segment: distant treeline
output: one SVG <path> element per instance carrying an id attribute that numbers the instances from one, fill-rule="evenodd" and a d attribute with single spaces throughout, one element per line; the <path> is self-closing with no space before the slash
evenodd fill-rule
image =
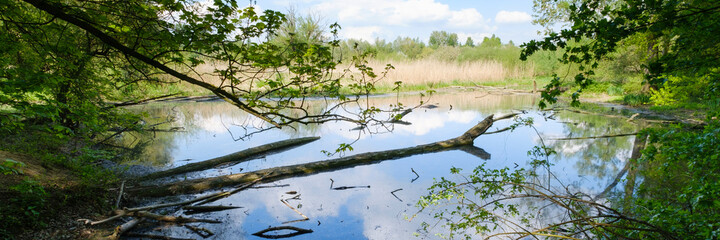
<path id="1" fill-rule="evenodd" d="M 351 62 L 352 57 L 362 53 L 366 53 L 373 68 L 381 69 L 387 62 L 396 66 L 394 80 L 412 83 L 430 73 L 442 75 L 453 74 L 447 71 L 456 71 L 458 66 L 468 74 L 448 76 L 444 79 L 427 79 L 420 82 L 434 81 L 445 82 L 449 81 L 472 82 L 490 78 L 496 81 L 501 79 L 519 79 L 558 76 L 567 80 L 564 85 L 574 87 L 573 77 L 580 72 L 577 65 L 561 60 L 566 53 L 563 48 L 556 51 L 539 50 L 532 55 L 525 61 L 520 60 L 523 45 L 509 41 L 505 43 L 498 37 L 494 35 L 484 38 L 478 42 L 471 38 L 460 39 L 458 34 L 441 30 L 433 31 L 427 39 L 399 37 L 391 41 L 378 38 L 372 41 L 357 39 L 337 39 L 337 32 L 333 32 L 331 25 L 323 23 L 323 16 L 311 15 L 302 16 L 291 10 L 286 16 L 287 20 L 270 40 L 278 45 L 285 46 L 300 42 L 321 43 L 335 43 L 335 57 L 344 62 Z M 643 81 L 643 65 L 648 55 L 634 43 L 635 39 L 630 39 L 614 53 L 601 60 L 593 78 L 598 84 L 587 90 L 595 92 L 605 92 L 611 95 L 620 95 L 632 92 L 639 92 Z M 485 71 L 493 77 L 479 76 L 468 77 L 472 71 Z M 420 65 L 423 70 L 422 76 L 405 71 L 416 71 Z M 568 42 L 569 45 L 580 45 L 589 40 L 582 39 L 577 42 Z"/>
<path id="2" fill-rule="evenodd" d="M 469 37 L 460 42 L 457 34 L 444 31 L 433 31 L 427 41 L 423 41 L 419 38 L 399 37 L 392 41 L 377 38 L 372 42 L 355 39 L 341 40 L 338 52 L 343 58 L 347 58 L 358 52 L 369 52 L 372 58 L 379 61 L 402 61 L 433 60 L 459 64 L 480 61 L 492 61 L 500 63 L 506 68 L 511 69 L 532 67 L 535 77 L 549 76 L 553 74 L 572 76 L 577 72 L 576 66 L 564 63 L 558 60 L 564 53 L 563 51 L 541 51 L 531 56 L 525 61 L 520 60 L 521 47 L 509 40 L 506 44 L 498 37 L 494 35 L 484 38 L 479 44 Z M 602 62 L 597 72 L 598 80 L 602 82 L 607 82 L 611 85 L 621 85 L 632 79 L 641 77 L 642 56 L 634 49 L 626 49 L 621 53 L 614 54 L 613 58 Z"/>

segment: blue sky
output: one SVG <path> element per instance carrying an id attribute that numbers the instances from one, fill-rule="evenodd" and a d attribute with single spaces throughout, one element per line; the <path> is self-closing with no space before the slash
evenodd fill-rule
<path id="1" fill-rule="evenodd" d="M 457 33 L 463 43 L 467 37 L 472 37 L 475 42 L 480 42 L 485 37 L 494 34 L 499 37 L 505 43 L 511 40 L 517 45 L 532 39 L 540 39 L 536 32 L 541 28 L 531 24 L 532 14 L 532 0 L 508 0 L 500 1 L 478 0 L 331 0 L 262 0 L 257 2 L 257 6 L 261 9 L 270 9 L 285 12 L 292 6 L 302 14 L 313 13 L 318 14 L 323 17 L 325 22 L 329 23 L 338 22 L 341 26 L 340 38 L 358 38 L 371 41 L 377 37 L 391 41 L 400 36 L 405 37 L 419 38 L 426 43 L 431 32 L 435 30 L 442 30 Z"/>

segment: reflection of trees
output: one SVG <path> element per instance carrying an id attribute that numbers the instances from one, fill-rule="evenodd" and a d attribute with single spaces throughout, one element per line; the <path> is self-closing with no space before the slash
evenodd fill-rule
<path id="1" fill-rule="evenodd" d="M 154 128 L 161 129 L 182 129 L 182 132 L 155 132 L 151 131 L 143 133 L 131 132 L 125 133 L 122 138 L 118 140 L 124 146 L 142 147 L 142 158 L 137 160 L 147 165 L 158 166 L 163 166 L 173 162 L 172 153 L 175 149 L 180 147 L 175 142 L 178 135 L 187 138 L 200 138 L 209 132 L 219 134 L 231 133 L 232 137 L 236 140 L 259 130 L 269 127 L 266 123 L 250 115 L 223 101 L 207 101 L 203 102 L 166 102 L 130 107 L 131 110 L 145 112 L 145 126 L 151 126 L 162 123 Z M 477 110 L 483 112 L 505 111 L 533 106 L 536 97 L 532 95 L 500 95 L 483 92 L 471 91 L 473 92 L 456 92 L 435 94 L 431 97 L 422 97 L 418 94 L 387 95 L 368 99 L 370 105 L 385 107 L 401 102 L 407 107 L 417 106 L 421 101 L 438 105 L 437 111 Z M 294 123 L 281 129 L 272 129 L 278 131 L 292 138 L 306 136 L 316 136 L 321 134 L 321 128 L 319 124 L 302 124 Z M 336 103 L 323 100 L 315 100 L 309 104 L 308 113 L 317 114 L 327 111 L 328 106 Z M 390 113 L 379 113 L 378 118 L 388 118 Z M 288 111 L 282 113 L 290 116 L 301 114 Z M 350 105 L 342 110 L 351 112 L 355 109 Z M 366 104 L 366 100 L 361 100 L 357 104 L 362 105 Z M 424 107 L 414 111 L 426 111 Z"/>
<path id="2" fill-rule="evenodd" d="M 618 171 L 617 167 L 618 156 L 628 156 L 632 145 L 631 137 L 613 137 L 609 138 L 568 140 L 556 141 L 550 141 L 550 146 L 558 152 L 556 159 L 564 158 L 567 159 L 578 159 L 576 166 L 579 174 L 594 176 L 599 178 L 603 178 L 607 175 Z M 639 126 L 628 123 L 622 119 L 616 118 L 609 118 L 604 116 L 572 113 L 566 112 L 560 112 L 555 115 L 558 121 L 564 123 L 563 128 L 564 135 L 568 137 L 587 137 L 628 133 L 638 132 Z"/>
<path id="3" fill-rule="evenodd" d="M 172 149 L 175 147 L 171 144 L 176 136 L 174 132 L 154 131 L 152 130 L 159 129 L 167 130 L 172 129 L 181 129 L 186 128 L 185 124 L 180 123 L 186 118 L 183 111 L 179 111 L 173 107 L 176 104 L 158 104 L 144 106 L 140 109 L 137 107 L 131 108 L 131 111 L 142 111 L 146 113 L 145 121 L 148 131 L 140 132 L 131 131 L 123 133 L 117 141 L 123 146 L 127 146 L 141 151 L 140 158 L 128 163 L 133 164 L 141 163 L 145 165 L 158 166 L 162 166 L 166 165 L 172 161 L 171 157 Z"/>
<path id="4" fill-rule="evenodd" d="M 422 228 L 426 233 L 434 226 L 441 223 L 450 230 L 448 238 L 459 236 L 468 239 L 478 236 L 488 239 L 502 238 L 521 239 L 538 239 L 547 237 L 561 239 L 614 239 L 623 238 L 627 230 L 640 231 L 646 238 L 661 239 L 677 239 L 667 230 L 624 213 L 602 202 L 594 201 L 592 197 L 567 187 L 556 178 L 545 181 L 534 171 L 505 168 L 500 169 L 486 168 L 482 163 L 467 176 L 463 176 L 461 181 L 453 181 L 451 177 L 438 179 L 429 189 L 430 193 L 417 201 L 422 210 L 432 211 L 431 215 L 435 217 L 435 223 L 423 223 Z M 453 174 L 460 174 L 458 170 L 453 170 Z"/>
<path id="5" fill-rule="evenodd" d="M 452 104 L 454 110 L 474 110 L 482 112 L 492 111 L 505 112 L 509 110 L 532 107 L 536 106 L 537 95 L 527 94 L 510 94 L 494 93 L 483 91 L 456 91 L 454 92 L 439 93 L 423 99 L 426 103 L 437 104 L 443 110 L 448 110 Z M 407 104 L 416 104 L 421 100 L 419 96 L 415 95 L 409 96 L 401 96 L 400 102 Z M 390 104 L 394 98 L 384 98 L 385 104 Z"/>

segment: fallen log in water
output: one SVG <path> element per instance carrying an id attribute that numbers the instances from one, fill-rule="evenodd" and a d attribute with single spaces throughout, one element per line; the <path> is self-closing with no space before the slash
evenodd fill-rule
<path id="1" fill-rule="evenodd" d="M 218 199 L 226 197 L 243 190 L 248 188 L 258 182 L 264 179 L 264 176 L 261 177 L 251 182 L 242 185 L 238 187 L 231 191 L 225 192 L 218 192 L 195 198 L 190 200 L 179 202 L 159 204 L 147 206 L 133 208 L 127 209 L 118 209 L 114 211 L 115 215 L 108 218 L 102 220 L 94 221 L 87 219 L 79 219 L 76 221 L 82 222 L 87 225 L 95 225 L 104 223 L 109 222 L 124 216 L 128 216 L 136 212 L 168 207 L 179 206 L 184 206 L 199 202 L 198 205 L 201 205 L 205 203 L 214 201 Z"/>
<path id="2" fill-rule="evenodd" d="M 329 160 L 266 169 L 245 173 L 234 174 L 210 178 L 182 181 L 159 186 L 145 186 L 133 188 L 127 192 L 137 196 L 156 197 L 179 194 L 194 193 L 239 184 L 256 180 L 265 175 L 264 182 L 274 181 L 295 176 L 307 175 L 370 164 L 386 160 L 402 158 L 418 154 L 460 149 L 472 145 L 475 138 L 486 132 L 492 125 L 496 121 L 513 117 L 518 114 L 509 114 L 496 119 L 491 115 L 458 137 L 442 141 L 400 149 L 365 153 Z M 486 157 L 486 155 L 474 153 L 481 156 Z"/>
<path id="3" fill-rule="evenodd" d="M 210 212 L 221 211 L 231 209 L 243 208 L 239 206 L 228 206 L 218 205 L 216 206 L 185 206 L 181 209 L 186 210 L 184 214 L 190 214 L 201 213 Z"/>
<path id="4" fill-rule="evenodd" d="M 141 218 L 136 218 L 134 219 L 129 221 L 121 225 L 116 227 L 111 235 L 103 237 L 104 239 L 115 240 L 120 238 L 124 233 L 138 225 L 141 222 L 145 220 Z"/>
<path id="5" fill-rule="evenodd" d="M 204 219 L 190 218 L 179 216 L 162 215 L 153 213 L 146 211 L 137 211 L 139 212 L 134 212 L 128 215 L 133 217 L 142 218 L 146 218 L 164 222 L 179 223 L 204 222 L 202 223 L 222 223 L 221 221 L 209 219 Z"/>
<path id="6" fill-rule="evenodd" d="M 206 169 L 212 168 L 221 164 L 231 162 L 238 163 L 258 158 L 270 153 L 308 143 L 319 139 L 321 137 L 305 137 L 303 138 L 298 138 L 280 141 L 251 148 L 223 156 L 195 163 L 188 164 L 174 168 L 149 174 L 141 177 L 137 180 L 143 181 L 160 178 L 189 172 L 205 170 Z"/>

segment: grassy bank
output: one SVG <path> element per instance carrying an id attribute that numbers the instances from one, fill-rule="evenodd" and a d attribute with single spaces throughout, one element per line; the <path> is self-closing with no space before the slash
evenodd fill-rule
<path id="1" fill-rule="evenodd" d="M 99 161 L 115 158 L 117 152 L 90 147 L 84 142 L 71 139 L 64 139 L 30 130 L 20 135 L 0 135 L 4 141 L 0 145 L 0 217 L 0 239 L 86 239 L 94 231 L 86 228 L 76 220 L 80 218 L 90 218 L 112 209 L 114 194 L 107 190 L 117 182 L 116 175 L 98 165 Z"/>

